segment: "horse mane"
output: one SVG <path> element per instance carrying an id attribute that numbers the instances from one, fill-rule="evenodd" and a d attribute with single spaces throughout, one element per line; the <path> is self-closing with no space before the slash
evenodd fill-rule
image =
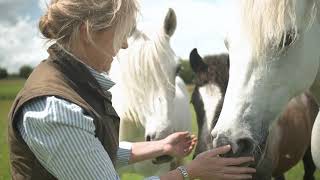
<path id="1" fill-rule="evenodd" d="M 258 56 L 266 53 L 265 51 L 270 48 L 276 52 L 281 52 L 285 47 L 286 38 L 288 38 L 288 34 L 292 40 L 293 43 L 296 39 L 298 34 L 301 31 L 307 30 L 308 28 L 313 22 L 316 16 L 317 10 L 317 6 L 320 0 L 304 0 L 308 1 L 310 9 L 305 15 L 306 29 L 298 29 L 297 24 L 297 16 L 295 11 L 297 7 L 296 4 L 298 0 L 241 0 L 239 6 L 242 19 L 243 26 L 251 39 L 249 40 L 252 44 L 253 52 Z"/>
<path id="2" fill-rule="evenodd" d="M 126 102 L 124 109 L 128 115 L 135 116 L 131 119 L 136 123 L 140 123 L 144 124 L 146 114 L 154 114 L 155 112 L 160 113 L 158 107 L 155 103 L 155 99 L 160 101 L 160 103 L 166 103 L 169 99 L 173 100 L 175 93 L 175 85 L 170 80 L 175 75 L 174 68 L 177 63 L 175 60 L 175 53 L 171 48 L 169 42 L 169 36 L 163 34 L 159 34 L 152 40 L 140 31 L 136 30 L 132 35 L 130 40 L 131 42 L 128 49 L 124 51 L 120 55 L 120 65 L 119 69 L 121 76 L 120 75 L 121 80 L 117 83 L 123 91 L 121 92 Z"/>

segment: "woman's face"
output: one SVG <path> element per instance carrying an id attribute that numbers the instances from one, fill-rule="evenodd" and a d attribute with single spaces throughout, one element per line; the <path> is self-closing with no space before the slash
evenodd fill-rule
<path id="1" fill-rule="evenodd" d="M 116 56 L 119 50 L 114 48 L 115 30 L 116 29 L 112 28 L 108 30 L 105 30 L 93 33 L 92 38 L 94 44 L 90 43 L 89 42 L 86 48 L 86 53 L 88 57 L 88 59 L 92 64 L 93 68 L 99 71 L 104 70 L 102 71 L 107 71 L 109 70 L 114 57 Z M 128 46 L 127 39 L 124 39 L 121 45 L 121 48 L 124 49 L 128 48 Z"/>

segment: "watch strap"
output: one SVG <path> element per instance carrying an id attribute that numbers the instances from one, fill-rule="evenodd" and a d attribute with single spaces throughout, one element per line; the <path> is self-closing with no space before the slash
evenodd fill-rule
<path id="1" fill-rule="evenodd" d="M 185 166 L 180 166 L 177 168 L 179 172 L 180 172 L 183 177 L 183 180 L 190 180 L 189 175 Z"/>

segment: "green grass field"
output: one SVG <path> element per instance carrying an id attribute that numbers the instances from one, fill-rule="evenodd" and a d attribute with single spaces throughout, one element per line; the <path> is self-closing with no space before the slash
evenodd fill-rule
<path id="1" fill-rule="evenodd" d="M 0 98 L 1 100 L 5 99 L 9 99 L 10 100 L 14 99 L 16 95 L 19 91 L 23 85 L 24 81 L 25 80 L 18 79 L 16 80 L 0 80 Z"/>
<path id="2" fill-rule="evenodd" d="M 0 148 L 1 152 L 0 157 L 0 180 L 10 180 L 9 169 L 8 144 L 7 143 L 7 117 L 12 102 L 15 96 L 20 89 L 23 85 L 24 80 L 0 80 Z M 304 172 L 302 163 L 300 163 L 290 170 L 286 175 L 287 180 L 303 180 L 303 172 Z M 140 176 L 135 174 L 126 174 L 122 176 L 122 180 L 139 180 L 144 179 Z M 194 112 L 192 106 L 189 107 L 192 109 L 193 117 L 193 134 L 194 132 L 196 135 L 197 129 Z M 320 179 L 320 173 L 318 170 L 316 173 L 316 179 Z M 191 91 L 193 87 L 188 87 L 189 91 Z M 192 158 L 190 156 L 188 159 Z"/>

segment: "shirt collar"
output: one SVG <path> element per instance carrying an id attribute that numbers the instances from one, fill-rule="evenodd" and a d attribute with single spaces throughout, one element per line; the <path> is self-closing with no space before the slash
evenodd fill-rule
<path id="1" fill-rule="evenodd" d="M 111 80 L 111 79 L 107 73 L 105 72 L 100 73 L 95 70 L 89 66 L 87 64 L 86 66 L 98 82 L 100 86 L 101 86 L 104 91 L 107 91 L 115 85 L 115 82 Z"/>

